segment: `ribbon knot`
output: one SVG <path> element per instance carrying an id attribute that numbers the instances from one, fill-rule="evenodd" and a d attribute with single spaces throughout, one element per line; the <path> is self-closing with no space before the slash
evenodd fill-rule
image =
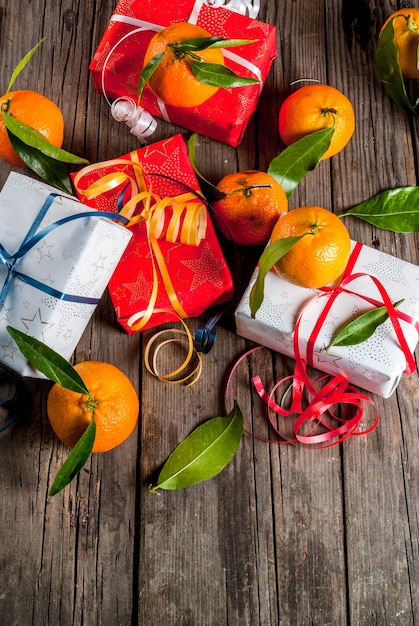
<path id="1" fill-rule="evenodd" d="M 335 288 L 323 287 L 321 295 L 317 294 L 306 305 L 296 321 L 293 340 L 295 366 L 293 375 L 284 378 L 275 384 L 268 394 L 259 375 L 252 378 L 256 392 L 267 406 L 269 424 L 279 439 L 268 443 L 291 443 L 316 444 L 321 447 L 328 447 L 341 442 L 349 436 L 362 435 L 371 431 L 377 426 L 379 419 L 378 411 L 372 399 L 350 384 L 346 376 L 339 374 L 334 376 L 322 374 L 312 381 L 307 372 L 307 366 L 313 366 L 315 343 L 336 298 L 345 293 L 357 296 L 375 307 L 385 306 L 399 345 L 406 359 L 406 366 L 404 373 L 409 374 L 413 372 L 416 366 L 414 358 L 401 327 L 400 320 L 410 324 L 419 334 L 419 322 L 400 310 L 395 308 L 385 288 L 376 277 L 362 273 L 354 273 L 354 267 L 362 248 L 362 244 L 356 243 L 350 257 L 342 280 Z M 300 341 L 300 327 L 303 315 L 312 301 L 320 297 L 325 297 L 325 304 L 319 315 L 309 336 L 304 342 L 306 349 L 304 358 L 301 352 Z M 350 283 L 362 277 L 370 279 L 378 290 L 382 301 L 349 288 Z M 296 415 L 292 430 L 293 438 L 286 437 L 275 424 L 274 415 L 286 418 Z M 273 400 L 280 385 L 292 381 L 283 397 L 290 392 L 291 398 L 288 409 Z M 368 404 L 374 406 L 375 416 L 370 426 L 361 431 L 358 430 L 365 413 L 365 409 Z M 332 414 L 332 406 L 351 405 L 355 408 L 350 416 Z M 237 361 L 230 375 L 229 381 L 238 364 L 252 352 L 263 347 L 259 346 L 247 352 Z"/>
<path id="2" fill-rule="evenodd" d="M 89 217 L 103 217 L 115 219 L 126 224 L 127 220 L 123 216 L 119 216 L 109 212 L 99 211 L 90 211 L 72 214 L 58 220 L 39 230 L 43 219 L 52 205 L 56 197 L 61 195 L 57 193 L 49 193 L 43 203 L 30 228 L 20 245 L 17 251 L 13 254 L 9 253 L 0 242 L 0 263 L 6 267 L 7 273 L 0 292 L 0 307 L 2 306 L 10 287 L 12 278 L 16 278 L 23 282 L 41 291 L 58 299 L 83 304 L 98 305 L 99 299 L 68 294 L 55 289 L 50 286 L 45 284 L 33 277 L 18 271 L 17 266 L 18 262 L 22 260 L 25 255 L 50 233 L 56 229 L 74 220 Z"/>

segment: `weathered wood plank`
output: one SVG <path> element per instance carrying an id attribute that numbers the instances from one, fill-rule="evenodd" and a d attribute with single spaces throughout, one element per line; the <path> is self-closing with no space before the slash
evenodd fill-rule
<path id="1" fill-rule="evenodd" d="M 254 344 L 236 336 L 231 318 L 221 323 L 214 349 L 204 357 L 204 376 L 191 388 L 161 384 L 144 370 L 143 349 L 153 331 L 130 337 L 118 327 L 109 297 L 105 295 L 76 349 L 75 360 L 94 359 L 110 361 L 126 372 L 141 393 L 139 425 L 131 439 L 110 453 L 93 456 L 72 486 L 53 498 L 47 497 L 52 478 L 69 452 L 55 439 L 44 410 L 49 383 L 34 380 L 28 383 L 32 403 L 25 420 L 0 435 L 1 622 L 14 625 L 99 624 L 203 625 L 393 625 L 412 626 L 419 620 L 418 471 L 419 386 L 417 373 L 403 379 L 392 399 L 375 398 L 382 418 L 376 432 L 344 442 L 342 446 L 321 450 L 265 443 L 246 435 L 235 459 L 219 476 L 182 491 L 151 494 L 147 486 L 177 443 L 206 418 L 223 414 L 237 398 L 246 418 L 246 429 L 266 438 L 273 435 L 267 428 L 263 406 L 252 389 L 252 376 L 260 374 L 267 388 L 293 371 L 293 360 L 265 349 L 255 352 L 237 368 L 224 403 L 225 378 L 234 360 Z M 354 104 L 357 121 L 355 136 L 344 151 L 309 174 L 291 198 L 290 207 L 316 203 L 339 213 L 382 190 L 417 183 L 418 126 L 391 102 L 373 72 L 375 43 L 382 22 L 392 10 L 412 3 L 319 0 L 295 3 L 262 2 L 260 18 L 278 26 L 278 55 L 242 144 L 236 150 L 200 136 L 196 146 L 201 172 L 214 183 L 229 172 L 249 168 L 265 169 L 281 148 L 277 131 L 278 110 L 296 80 L 307 79 L 330 83 L 345 92 Z M 139 146 L 126 127 L 113 121 L 106 100 L 96 93 L 87 68 L 116 2 L 33 0 L 24 6 L 0 0 L 0 83 L 5 87 L 16 62 L 44 35 L 47 39 L 15 87 L 40 90 L 62 106 L 66 123 L 65 147 L 94 162 L 119 156 Z M 419 236 L 387 233 L 351 218 L 345 220 L 354 239 L 417 264 Z M 153 141 L 179 131 L 188 139 L 189 133 L 160 121 Z M 241 259 L 245 277 L 256 259 L 250 253 Z M 12 168 L 0 163 L 0 186 Z"/>

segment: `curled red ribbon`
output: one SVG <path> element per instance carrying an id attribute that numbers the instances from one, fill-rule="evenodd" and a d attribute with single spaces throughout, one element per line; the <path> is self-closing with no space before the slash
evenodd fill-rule
<path id="1" fill-rule="evenodd" d="M 351 273 L 362 248 L 362 244 L 356 243 L 352 252 L 343 277 L 337 288 L 324 288 L 325 304 L 307 341 L 305 360 L 301 355 L 299 337 L 299 333 L 303 312 L 300 313 L 295 326 L 293 343 L 295 360 L 294 374 L 284 378 L 275 384 L 269 394 L 265 389 L 260 376 L 254 376 L 252 380 L 257 393 L 267 406 L 269 426 L 280 439 L 271 441 L 250 433 L 253 437 L 272 443 L 304 444 L 319 447 L 328 447 L 340 443 L 348 437 L 366 434 L 375 429 L 379 421 L 378 409 L 372 399 L 353 386 L 343 374 L 332 376 L 323 373 L 312 382 L 307 372 L 307 365 L 313 365 L 314 346 L 319 333 L 336 298 L 343 293 L 349 293 L 357 296 L 376 306 L 385 306 L 407 364 L 404 373 L 409 374 L 415 370 L 416 364 L 400 325 L 400 319 L 413 325 L 419 334 L 419 323 L 407 314 L 395 309 L 384 287 L 376 277 L 361 273 Z M 367 277 L 373 281 L 381 296 L 382 302 L 348 289 L 350 283 L 360 277 Z M 287 437 L 276 427 L 274 416 L 288 417 L 296 416 L 293 426 L 293 438 Z M 290 392 L 291 398 L 289 408 L 285 408 L 274 401 L 275 392 L 284 384 L 289 382 L 286 393 Z M 368 405 L 373 406 L 374 416 L 371 426 L 359 430 Z M 351 405 L 355 410 L 347 417 L 344 410 L 340 416 L 331 411 L 332 406 Z M 246 352 L 235 364 L 228 379 L 226 393 L 231 379 L 240 362 L 262 346 L 258 346 Z M 325 384 L 318 389 L 320 383 Z"/>

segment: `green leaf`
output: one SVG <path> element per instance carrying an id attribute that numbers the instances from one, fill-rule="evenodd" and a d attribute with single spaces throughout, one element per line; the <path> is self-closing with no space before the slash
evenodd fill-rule
<path id="1" fill-rule="evenodd" d="M 357 205 L 339 217 L 353 216 L 380 228 L 394 232 L 419 232 L 419 187 L 413 186 L 408 186 L 385 191 L 380 193 L 365 201 Z"/>
<path id="2" fill-rule="evenodd" d="M 314 170 L 329 147 L 334 131 L 334 127 L 331 127 L 317 131 L 306 136 L 289 146 L 276 157 L 269 164 L 267 172 L 276 179 L 285 191 L 287 198 L 290 197 L 299 183 L 309 171 Z"/>
<path id="3" fill-rule="evenodd" d="M 382 31 L 378 39 L 375 57 L 375 67 L 377 75 L 382 82 L 387 92 L 394 102 L 400 107 L 416 116 L 418 115 L 418 109 L 412 105 L 407 94 L 405 83 L 400 67 L 399 60 L 398 49 L 394 42 L 394 23 L 395 19 L 408 19 L 401 15 L 390 21 Z"/>
<path id="4" fill-rule="evenodd" d="M 44 180 L 55 187 L 59 188 L 67 193 L 72 194 L 72 187 L 70 178 L 66 169 L 62 163 L 44 155 L 38 150 L 27 145 L 8 131 L 8 136 L 15 151 L 25 164 Z"/>
<path id="5" fill-rule="evenodd" d="M 218 417 L 210 419 L 199 426 L 177 446 L 165 463 L 159 475 L 157 484 L 149 489 L 153 492 L 159 489 L 172 490 L 184 488 L 210 478 L 221 472 L 236 454 L 244 432 L 244 422 L 242 412 L 235 401 L 234 407 L 228 417 Z"/>
<path id="6" fill-rule="evenodd" d="M 194 51 L 198 51 L 210 48 L 224 48 L 237 47 L 257 42 L 259 40 L 237 39 L 226 39 L 216 36 L 209 37 L 204 37 L 191 39 L 172 44 L 168 44 L 169 46 L 180 50 L 184 52 Z"/>
<path id="7" fill-rule="evenodd" d="M 194 76 L 202 83 L 211 86 L 225 88 L 233 88 L 257 84 L 261 81 L 250 77 L 243 77 L 236 74 L 226 66 L 220 64 L 201 61 L 196 61 L 190 58 L 189 63 Z"/>
<path id="8" fill-rule="evenodd" d="M 376 308 L 361 315 L 342 329 L 337 334 L 326 350 L 326 354 L 334 346 L 348 346 L 360 344 L 372 336 L 378 326 L 385 322 L 388 317 L 386 306 Z M 404 301 L 401 300 L 392 305 L 396 308 Z"/>
<path id="9" fill-rule="evenodd" d="M 259 262 L 258 272 L 256 280 L 250 292 L 250 304 L 251 316 L 254 318 L 263 301 L 264 293 L 264 283 L 267 273 L 274 267 L 275 263 L 288 253 L 304 236 L 311 233 L 306 233 L 299 236 L 289 237 L 277 240 L 267 246 L 261 256 Z"/>
<path id="10" fill-rule="evenodd" d="M 89 392 L 82 379 L 72 365 L 59 354 L 47 346 L 42 342 L 8 325 L 6 329 L 15 341 L 19 349 L 29 362 L 49 379 L 59 384 L 63 387 L 78 393 L 89 395 Z"/>
<path id="11" fill-rule="evenodd" d="M 217 201 L 222 199 L 227 195 L 223 192 L 222 192 L 202 175 L 198 168 L 197 161 L 195 146 L 197 135 L 196 133 L 193 133 L 189 139 L 187 143 L 188 152 L 188 156 L 192 166 L 199 180 L 201 188 L 206 197 L 209 202 Z"/>
<path id="12" fill-rule="evenodd" d="M 89 162 L 86 159 L 76 156 L 51 144 L 40 132 L 18 120 L 11 115 L 3 108 L 2 113 L 3 120 L 8 131 L 18 138 L 26 145 L 35 148 L 50 158 L 67 163 L 76 164 L 85 164 Z"/>
<path id="13" fill-rule="evenodd" d="M 166 50 L 151 58 L 150 60 L 143 68 L 140 75 L 138 85 L 138 97 L 137 95 L 138 102 L 140 102 L 143 90 L 148 81 L 163 59 L 167 51 Z"/>
<path id="14" fill-rule="evenodd" d="M 72 450 L 64 463 L 57 473 L 49 492 L 49 496 L 54 496 L 68 485 L 75 476 L 81 471 L 88 459 L 92 451 L 96 434 L 96 423 L 93 416 L 89 425 Z"/>
<path id="15" fill-rule="evenodd" d="M 35 53 L 39 47 L 46 39 L 45 37 L 35 45 L 23 58 L 19 63 L 14 70 L 10 79 L 9 84 L 6 91 L 6 95 L 10 91 L 17 77 Z"/>

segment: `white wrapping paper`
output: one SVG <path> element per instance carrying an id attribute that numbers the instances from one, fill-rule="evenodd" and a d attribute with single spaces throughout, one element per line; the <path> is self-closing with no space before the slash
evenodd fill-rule
<path id="1" fill-rule="evenodd" d="M 21 354 L 5 327 L 10 325 L 42 341 L 66 358 L 70 358 L 98 302 L 93 303 L 68 301 L 56 293 L 99 301 L 116 266 L 131 237 L 130 231 L 123 226 L 105 217 L 81 217 L 68 222 L 48 232 L 37 241 L 14 264 L 13 272 L 9 272 L 8 256 L 18 252 L 46 201 L 51 201 L 51 194 L 57 194 L 32 236 L 59 220 L 68 216 L 86 213 L 89 209 L 76 199 L 50 186 L 12 171 L 0 193 L 0 243 L 3 249 L 0 255 L 0 362 L 24 376 L 43 378 L 42 374 L 32 367 Z M 48 293 L 31 283 L 34 279 L 48 289 L 57 291 Z"/>
<path id="2" fill-rule="evenodd" d="M 338 296 L 323 324 L 314 345 L 313 366 L 323 372 L 333 375 L 344 374 L 352 384 L 383 397 L 388 397 L 394 392 L 406 367 L 406 359 L 400 347 L 390 319 L 378 327 L 369 339 L 360 344 L 344 347 L 333 347 L 326 353 L 327 348 L 338 330 L 366 311 L 371 310 L 373 306 L 355 294 L 361 294 L 382 302 L 379 292 L 369 276 L 375 276 L 385 288 L 393 303 L 405 299 L 398 309 L 417 321 L 419 317 L 419 267 L 395 257 L 363 245 L 352 273 L 361 273 L 366 275 L 353 281 L 348 287 L 354 294 L 343 293 Z M 258 274 L 256 270 L 235 312 L 236 329 L 238 334 L 290 357 L 295 357 L 293 344 L 295 323 L 302 314 L 299 335 L 300 354 L 305 360 L 307 341 L 324 307 L 326 295 L 320 291 L 302 288 L 288 282 L 272 271 L 266 276 L 263 302 L 254 319 L 251 316 L 249 302 L 250 292 Z M 401 320 L 401 327 L 411 353 L 415 350 L 418 340 L 418 333 L 414 325 Z"/>

